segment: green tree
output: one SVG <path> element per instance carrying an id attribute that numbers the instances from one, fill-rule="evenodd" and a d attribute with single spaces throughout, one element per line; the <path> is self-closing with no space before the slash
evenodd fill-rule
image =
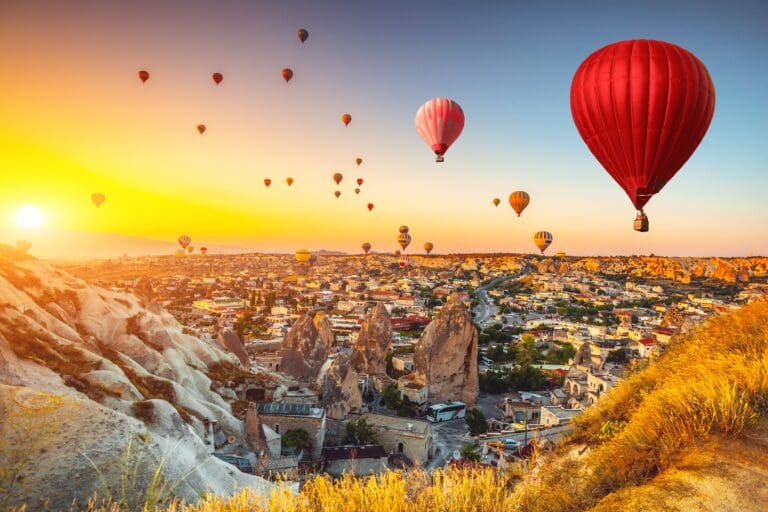
<path id="1" fill-rule="evenodd" d="M 463 445 L 460 451 L 461 457 L 466 460 L 478 462 L 481 458 L 481 454 L 473 444 L 468 444 Z"/>
<path id="2" fill-rule="evenodd" d="M 285 432 L 281 437 L 283 447 L 293 447 L 301 449 L 309 449 L 313 445 L 309 433 L 303 429 L 292 429 Z"/>
<path id="3" fill-rule="evenodd" d="M 345 434 L 343 440 L 345 444 L 361 445 L 374 444 L 378 444 L 376 433 L 370 424 L 369 426 L 365 418 L 361 418 L 349 422 L 346 426 Z"/>
<path id="4" fill-rule="evenodd" d="M 488 424 L 484 415 L 480 409 L 475 408 L 467 411 L 465 417 L 465 421 L 469 428 L 470 434 L 472 435 L 485 434 L 488 430 Z"/>

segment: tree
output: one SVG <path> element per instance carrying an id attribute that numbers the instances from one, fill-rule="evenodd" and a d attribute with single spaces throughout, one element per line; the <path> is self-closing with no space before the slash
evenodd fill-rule
<path id="1" fill-rule="evenodd" d="M 481 458 L 481 455 L 473 444 L 466 444 L 462 446 L 460 451 L 461 457 L 466 460 L 478 462 Z"/>
<path id="2" fill-rule="evenodd" d="M 486 433 L 488 430 L 488 424 L 484 415 L 480 409 L 476 408 L 467 411 L 465 417 L 465 421 L 468 426 L 471 435 L 477 435 Z"/>
<path id="3" fill-rule="evenodd" d="M 628 360 L 626 350 L 622 348 L 618 348 L 620 349 L 613 350 L 609 352 L 606 358 L 606 362 L 613 363 L 622 364 L 626 364 Z"/>
<path id="4" fill-rule="evenodd" d="M 378 444 L 376 433 L 363 417 L 347 423 L 345 433 L 343 440 L 345 444 L 359 445 Z"/>
<path id="5" fill-rule="evenodd" d="M 384 406 L 391 410 L 395 410 L 399 408 L 401 400 L 401 394 L 396 384 L 388 384 L 384 389 L 382 395 L 382 399 Z"/>
<path id="6" fill-rule="evenodd" d="M 301 449 L 305 449 L 311 448 L 312 442 L 309 433 L 303 429 L 291 429 L 283 434 L 281 439 L 283 447 L 293 447 Z"/>

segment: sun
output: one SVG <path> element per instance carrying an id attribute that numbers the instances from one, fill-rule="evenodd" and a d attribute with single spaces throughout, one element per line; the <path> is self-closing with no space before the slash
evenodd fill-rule
<path id="1" fill-rule="evenodd" d="M 43 214 L 40 209 L 32 205 L 26 205 L 18 210 L 16 217 L 16 227 L 24 229 L 36 229 L 41 227 L 43 223 Z"/>

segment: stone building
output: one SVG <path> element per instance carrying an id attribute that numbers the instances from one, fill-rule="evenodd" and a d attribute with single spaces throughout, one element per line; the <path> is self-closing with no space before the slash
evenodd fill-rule
<path id="1" fill-rule="evenodd" d="M 542 427 L 550 427 L 564 425 L 570 423 L 575 416 L 576 416 L 583 411 L 576 409 L 566 409 L 560 406 L 541 406 L 540 413 Z"/>
<path id="2" fill-rule="evenodd" d="M 324 409 L 305 404 L 268 403 L 270 404 L 251 404 L 246 417 L 246 437 L 251 445 L 256 449 L 256 440 L 264 435 L 263 432 L 269 432 L 263 426 L 281 436 L 290 430 L 303 429 L 308 433 L 312 442 L 312 455 L 316 460 L 320 457 L 326 434 L 326 417 Z"/>
<path id="3" fill-rule="evenodd" d="M 434 449 L 437 439 L 437 433 L 432 429 L 432 425 L 426 421 L 372 413 L 367 413 L 363 415 L 368 424 L 375 430 L 378 441 L 389 454 L 399 454 L 403 455 L 415 463 L 423 465 L 434 455 Z"/>
<path id="4" fill-rule="evenodd" d="M 322 454 L 325 470 L 329 474 L 333 476 L 340 476 L 346 473 L 351 473 L 356 476 L 366 476 L 383 472 L 388 469 L 388 456 L 386 451 L 381 445 L 367 445 L 363 446 L 350 446 L 330 447 L 324 448 Z"/>

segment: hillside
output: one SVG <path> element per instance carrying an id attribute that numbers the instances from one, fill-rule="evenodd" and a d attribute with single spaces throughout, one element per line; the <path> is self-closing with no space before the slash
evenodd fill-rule
<path id="1" fill-rule="evenodd" d="M 236 368 L 237 360 L 216 347 L 184 333 L 177 321 L 157 304 L 97 288 L 11 248 L 0 246 L 0 418 L 0 508 L 25 503 L 34 509 L 39 503 L 28 500 L 50 500 L 54 509 L 65 508 L 73 500 L 81 503 L 94 493 L 144 495 L 159 480 L 167 483 L 164 493 L 193 501 L 206 491 L 225 493 L 244 487 L 264 488 L 264 481 L 239 472 L 209 455 L 210 449 L 203 444 L 205 418 L 217 421 L 226 434 L 242 438 L 242 422 L 233 416 L 228 400 L 216 391 L 207 373 L 209 368 Z M 136 475 L 126 482 L 125 472 Z M 153 475 L 160 466 L 162 475 Z"/>

